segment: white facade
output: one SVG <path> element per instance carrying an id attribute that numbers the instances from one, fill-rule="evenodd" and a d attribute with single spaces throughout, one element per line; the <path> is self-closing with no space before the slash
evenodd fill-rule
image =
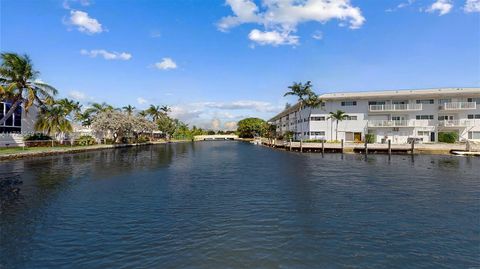
<path id="1" fill-rule="evenodd" d="M 285 110 L 270 120 L 271 123 L 277 125 L 277 134 L 284 134 L 288 131 L 293 132 L 296 139 L 315 139 L 355 141 L 359 142 L 364 140 L 367 133 L 373 134 L 377 143 L 381 143 L 390 140 L 394 143 L 406 143 L 413 139 L 422 142 L 438 142 L 438 133 L 445 132 L 457 132 L 461 141 L 469 139 L 474 140 L 480 140 L 480 88 L 443 88 L 439 89 L 386 91 L 376 92 L 341 93 L 325 94 L 319 97 L 325 102 L 320 108 L 303 108 L 299 111 L 299 103 Z M 338 123 L 330 118 L 329 112 L 334 112 L 338 110 L 344 111 L 348 115 L 347 119 Z"/>

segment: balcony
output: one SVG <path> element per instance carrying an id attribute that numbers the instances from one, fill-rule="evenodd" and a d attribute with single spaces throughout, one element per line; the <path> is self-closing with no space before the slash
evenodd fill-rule
<path id="1" fill-rule="evenodd" d="M 422 104 L 387 104 L 383 105 L 370 105 L 369 107 L 369 111 L 372 112 L 385 112 L 406 111 L 420 111 L 423 109 Z"/>
<path id="2" fill-rule="evenodd" d="M 444 103 L 444 104 L 440 106 L 440 110 L 465 110 L 476 109 L 476 102 L 447 102 L 449 103 Z"/>
<path id="3" fill-rule="evenodd" d="M 445 128 L 452 127 L 467 127 L 475 125 L 475 120 L 471 120 L 470 119 L 466 120 L 445 120 L 439 121 L 438 126 L 441 127 L 447 127 Z M 476 123 L 480 125 L 480 121 Z"/>
<path id="4" fill-rule="evenodd" d="M 429 120 L 369 120 L 367 126 L 370 127 L 428 127 L 435 126 L 435 121 Z"/>

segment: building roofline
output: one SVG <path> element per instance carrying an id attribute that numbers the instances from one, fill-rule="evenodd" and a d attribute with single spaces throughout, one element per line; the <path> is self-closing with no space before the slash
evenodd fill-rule
<path id="1" fill-rule="evenodd" d="M 475 94 L 480 94 L 480 87 L 451 87 L 447 88 L 436 88 L 414 89 L 387 90 L 377 91 L 367 91 L 347 92 L 329 93 L 319 94 L 320 98 L 327 101 L 332 100 L 337 100 L 360 99 L 360 100 L 372 98 L 403 98 L 407 97 L 411 98 L 413 96 L 417 98 L 422 97 L 433 97 L 449 95 L 461 96 Z M 299 103 L 296 104 L 272 117 L 268 122 L 274 121 L 298 109 Z"/>

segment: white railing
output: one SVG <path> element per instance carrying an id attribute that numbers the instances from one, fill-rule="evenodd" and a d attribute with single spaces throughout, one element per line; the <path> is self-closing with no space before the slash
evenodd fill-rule
<path id="1" fill-rule="evenodd" d="M 369 120 L 368 123 L 368 127 L 426 127 L 435 126 L 436 122 L 432 120 Z"/>
<path id="2" fill-rule="evenodd" d="M 466 127 L 475 125 L 475 120 L 441 120 L 443 121 L 439 121 L 438 125 L 441 127 Z M 479 122 L 476 124 L 480 124 L 480 120 Z"/>
<path id="3" fill-rule="evenodd" d="M 441 108 L 439 109 L 446 110 L 461 110 L 472 109 L 476 109 L 476 102 L 447 102 L 449 103 L 445 103 L 439 107 Z"/>
<path id="4" fill-rule="evenodd" d="M 372 112 L 394 111 L 415 111 L 422 110 L 423 108 L 422 104 L 387 104 L 383 105 L 370 105 L 369 107 L 369 111 Z"/>
<path id="5" fill-rule="evenodd" d="M 369 120 L 368 123 L 368 127 L 404 127 L 413 126 L 411 122 L 412 121 L 404 120 Z"/>

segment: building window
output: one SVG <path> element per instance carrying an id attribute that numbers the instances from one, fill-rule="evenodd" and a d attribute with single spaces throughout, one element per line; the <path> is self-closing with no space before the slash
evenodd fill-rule
<path id="1" fill-rule="evenodd" d="M 434 104 L 434 99 L 424 99 L 420 100 L 416 100 L 416 103 L 419 104 Z"/>
<path id="2" fill-rule="evenodd" d="M 416 119 L 419 120 L 432 120 L 434 119 L 434 115 L 416 115 Z"/>
<path id="3" fill-rule="evenodd" d="M 22 108 L 21 106 L 17 106 L 17 107 L 12 115 L 6 120 L 4 124 L 0 126 L 1 127 L 17 127 L 11 130 L 7 128 L 8 129 L 3 129 L 2 133 L 3 132 L 15 132 L 19 131 L 18 128 L 21 128 L 22 112 Z M 0 118 L 3 118 L 8 112 L 11 107 L 11 104 L 9 103 L 4 102 L 0 102 Z"/>
<path id="4" fill-rule="evenodd" d="M 442 104 L 441 105 L 445 103 L 450 103 L 451 101 L 451 99 L 438 99 L 438 104 Z"/>
<path id="5" fill-rule="evenodd" d="M 400 116 L 392 116 L 391 119 L 393 121 L 401 121 L 402 119 L 402 117 Z"/>
<path id="6" fill-rule="evenodd" d="M 408 104 L 408 101 L 406 100 L 394 100 L 393 99 L 392 104 L 396 105 L 401 104 Z"/>
<path id="7" fill-rule="evenodd" d="M 356 106 L 357 104 L 357 102 L 355 101 L 342 101 L 341 104 L 341 106 Z"/>
<path id="8" fill-rule="evenodd" d="M 480 119 L 480 114 L 471 114 L 467 115 L 467 118 L 470 119 Z"/>
<path id="9" fill-rule="evenodd" d="M 453 120 L 453 116 L 445 115 L 440 115 L 439 117 L 438 115 L 438 120 L 442 121 L 443 120 Z"/>
<path id="10" fill-rule="evenodd" d="M 357 116 L 346 116 L 346 120 L 357 120 Z"/>
<path id="11" fill-rule="evenodd" d="M 477 140 L 480 139 L 480 131 L 471 131 L 469 132 L 468 133 L 468 139 L 473 139 Z"/>
<path id="12" fill-rule="evenodd" d="M 369 103 L 367 104 L 372 105 L 385 105 L 386 102 L 384 101 L 369 101 Z"/>
<path id="13" fill-rule="evenodd" d="M 418 136 L 430 136 L 430 131 L 419 131 L 417 132 Z"/>
<path id="14" fill-rule="evenodd" d="M 476 104 L 480 104 L 480 98 L 468 98 L 467 101 L 470 102 L 475 102 Z"/>
<path id="15" fill-rule="evenodd" d="M 314 131 L 316 132 L 312 132 L 310 133 L 314 136 L 325 136 L 325 131 Z"/>
<path id="16" fill-rule="evenodd" d="M 325 121 L 325 117 L 323 116 L 319 117 L 312 117 L 310 118 L 312 122 L 313 121 Z"/>

